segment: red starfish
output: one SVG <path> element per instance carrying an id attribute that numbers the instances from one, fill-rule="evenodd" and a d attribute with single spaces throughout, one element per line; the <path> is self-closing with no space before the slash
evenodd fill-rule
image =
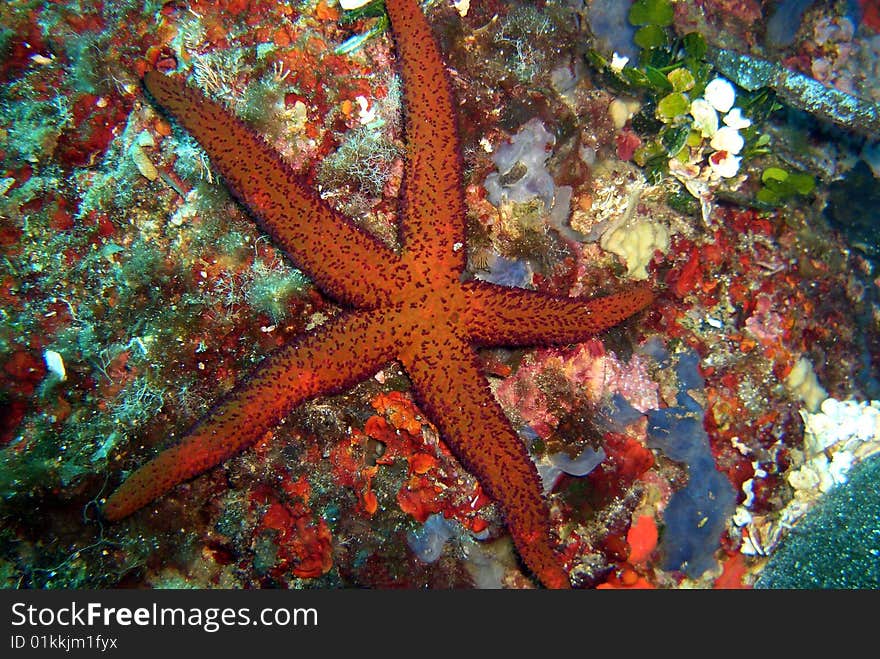
<path id="1" fill-rule="evenodd" d="M 459 144 L 451 92 L 439 48 L 416 0 L 387 0 L 386 5 L 398 49 L 406 98 L 407 153 L 400 213 L 400 253 L 392 251 L 331 208 L 300 180 L 260 137 L 226 110 L 176 79 L 151 71 L 143 80 L 151 96 L 200 141 L 233 194 L 248 208 L 260 226 L 319 287 L 350 309 L 311 334 L 303 335 L 265 359 L 252 376 L 239 384 L 179 445 L 166 450 L 133 473 L 106 502 L 102 511 L 108 520 L 122 519 L 182 482 L 212 468 L 254 443 L 304 400 L 345 390 L 397 358 L 407 371 L 417 403 L 438 428 L 447 446 L 501 508 L 521 558 L 547 587 L 569 587 L 569 581 L 551 541 L 549 518 L 536 468 L 486 384 L 473 346 L 526 345 L 579 342 L 644 308 L 653 300 L 650 290 L 643 284 L 604 298 L 555 298 L 538 292 L 461 280 L 465 265 L 465 217 Z"/>

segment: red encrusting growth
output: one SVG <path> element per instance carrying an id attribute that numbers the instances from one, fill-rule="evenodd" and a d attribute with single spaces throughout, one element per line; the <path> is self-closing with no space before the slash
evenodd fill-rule
<path id="1" fill-rule="evenodd" d="M 483 490 L 499 504 L 520 556 L 546 587 L 569 588 L 568 576 L 553 545 L 548 511 L 535 465 L 488 388 L 471 344 L 541 344 L 579 342 L 648 306 L 653 298 L 648 286 L 640 285 L 609 296 L 594 299 L 560 298 L 487 284 L 460 282 L 465 263 L 465 214 L 457 131 L 449 84 L 436 42 L 416 0 L 388 0 L 387 7 L 403 65 L 408 145 L 401 216 L 402 252 L 398 255 L 365 234 L 306 187 L 260 137 L 229 112 L 179 81 L 155 72 L 146 75 L 145 84 L 155 99 L 200 141 L 235 196 L 253 213 L 259 223 L 325 291 L 356 309 L 273 353 L 180 443 L 138 470 L 105 502 L 104 515 L 112 521 L 126 516 L 180 483 L 207 470 L 254 443 L 303 400 L 340 391 L 369 376 L 396 357 L 411 376 L 414 396 L 456 457 L 479 481 Z M 374 509 L 373 498 L 365 498 L 365 509 Z"/>

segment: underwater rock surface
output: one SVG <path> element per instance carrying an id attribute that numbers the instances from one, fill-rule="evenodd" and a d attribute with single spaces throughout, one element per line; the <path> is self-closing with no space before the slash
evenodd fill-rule
<path id="1" fill-rule="evenodd" d="M 831 184 L 825 214 L 833 226 L 841 231 L 852 245 L 874 259 L 880 258 L 880 227 L 878 227 L 878 209 L 880 209 L 880 181 L 876 178 L 868 165 L 860 160 L 844 178 Z"/>
<path id="2" fill-rule="evenodd" d="M 394 588 L 534 587 L 508 547 L 504 517 L 467 469 L 453 458 L 411 396 L 407 377 L 394 362 L 350 390 L 311 401 L 296 410 L 252 449 L 174 490 L 122 523 L 106 524 L 95 510 L 128 473 L 174 443 L 266 355 L 345 312 L 301 273 L 232 199 L 200 146 L 145 98 L 140 79 L 156 70 L 199 88 L 246 120 L 325 201 L 392 248 L 399 243 L 396 222 L 406 155 L 396 48 L 377 0 L 358 13 L 343 12 L 337 0 L 285 3 L 260 0 L 85 2 L 3 2 L 0 11 L 0 428 L 0 586 L 7 588 Z M 625 323 L 578 345 L 480 349 L 479 366 L 545 479 L 554 537 L 574 587 L 750 588 L 788 529 L 792 474 L 804 468 L 804 402 L 785 384 L 805 361 L 822 390 L 838 402 L 880 399 L 880 279 L 877 272 L 876 183 L 861 166 L 844 177 L 861 153 L 877 168 L 877 151 L 858 130 L 872 127 L 839 103 L 850 97 L 877 104 L 878 29 L 869 12 L 857 23 L 843 1 L 833 2 L 833 15 L 817 17 L 816 5 L 803 13 L 791 49 L 770 55 L 760 49 L 762 10 L 803 3 L 637 0 L 644 13 L 637 46 L 625 1 L 439 0 L 421 3 L 446 60 L 459 121 L 467 223 L 467 277 L 530 289 L 538 296 L 603 296 L 628 286 L 636 272 L 601 236 L 611 227 L 633 242 L 647 221 L 664 232 L 640 251 L 638 274 L 655 293 L 656 304 Z M 798 127 L 773 105 L 774 91 L 751 86 L 778 82 L 780 68 L 839 91 L 822 97 L 823 111 L 851 124 L 839 129 L 817 119 Z M 740 79 L 712 53 L 748 45 Z M 710 85 L 735 88 L 733 108 L 714 108 Z M 678 453 L 667 439 L 672 432 L 692 441 Z M 589 56 L 604 46 L 611 50 L 604 68 Z M 777 183 L 774 204 L 755 201 Z"/>

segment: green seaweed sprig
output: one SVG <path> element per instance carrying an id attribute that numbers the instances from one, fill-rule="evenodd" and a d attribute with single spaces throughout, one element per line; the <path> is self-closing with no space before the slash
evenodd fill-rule
<path id="1" fill-rule="evenodd" d="M 777 206 L 786 200 L 798 196 L 806 196 L 813 192 L 816 184 L 815 178 L 811 175 L 803 172 L 791 172 L 778 167 L 767 167 L 763 172 L 761 178 L 762 186 L 756 194 L 756 198 L 759 202 L 773 206 Z"/>
<path id="2" fill-rule="evenodd" d="M 640 50 L 635 63 L 616 57 L 611 61 L 595 50 L 589 51 L 587 57 L 596 68 L 608 75 L 623 91 L 641 96 L 644 101 L 642 109 L 632 120 L 633 128 L 643 136 L 652 135 L 633 155 L 634 162 L 643 168 L 649 180 L 657 182 L 667 175 L 671 159 L 690 164 L 705 162 L 700 159 L 720 148 L 709 145 L 713 131 L 700 121 L 694 102 L 704 98 L 709 83 L 719 75 L 709 57 L 709 48 L 703 36 L 695 31 L 678 37 L 673 29 L 674 9 L 671 0 L 636 0 L 628 11 L 629 22 L 637 28 L 633 39 Z M 749 90 L 736 86 L 736 107 L 751 123 L 739 121 L 737 130 L 745 143 L 737 156 L 747 161 L 770 153 L 770 137 L 760 129 L 771 115 L 782 107 L 772 89 L 765 87 Z M 764 170 L 756 200 L 759 204 L 774 206 L 793 197 L 810 195 L 816 182 L 809 174 L 787 171 L 776 166 Z"/>

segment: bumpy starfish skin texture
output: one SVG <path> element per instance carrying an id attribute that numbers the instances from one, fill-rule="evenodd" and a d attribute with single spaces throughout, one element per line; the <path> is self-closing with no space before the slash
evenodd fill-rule
<path id="1" fill-rule="evenodd" d="M 414 397 L 462 465 L 478 478 L 485 492 L 499 504 L 516 547 L 527 567 L 548 587 L 569 588 L 568 576 L 552 544 L 548 510 L 535 466 L 482 376 L 475 346 L 536 345 L 579 342 L 643 309 L 654 299 L 648 287 L 641 285 L 601 298 L 556 298 L 537 292 L 462 280 L 465 263 L 465 212 L 458 136 L 450 86 L 436 41 L 416 0 L 388 0 L 386 4 L 401 64 L 405 98 L 407 152 L 400 212 L 400 253 L 391 250 L 332 209 L 307 187 L 257 134 L 223 108 L 180 80 L 151 71 L 143 80 L 152 97 L 202 144 L 232 193 L 247 207 L 259 225 L 317 285 L 350 310 L 272 354 L 180 442 L 134 472 L 106 502 L 102 511 L 108 520 L 122 519 L 179 484 L 207 470 L 254 443 L 299 404 L 313 397 L 341 392 L 397 358 L 411 378 Z"/>

